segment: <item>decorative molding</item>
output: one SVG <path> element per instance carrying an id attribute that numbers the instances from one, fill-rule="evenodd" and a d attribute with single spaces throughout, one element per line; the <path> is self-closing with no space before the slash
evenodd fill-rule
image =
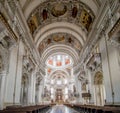
<path id="1" fill-rule="evenodd" d="M 76 24 L 77 25 L 83 28 L 86 33 L 90 31 L 91 27 L 91 25 L 93 22 L 95 17 L 93 13 L 90 8 L 81 2 L 77 0 L 78 1 L 63 1 L 59 2 L 59 3 L 54 0 L 52 1 L 48 1 L 41 3 L 38 7 L 33 10 L 29 16 L 28 20 L 27 20 L 29 28 L 34 37 L 38 30 L 40 29 L 46 25 L 51 23 L 54 22 L 58 22 L 65 21 Z M 61 9 L 62 7 L 63 9 L 63 10 Z"/>
<path id="2" fill-rule="evenodd" d="M 4 47 L 5 46 L 0 44 L 0 51 L 1 63 L 1 67 L 2 65 L 0 72 L 0 73 L 4 73 L 4 72 L 8 73 L 9 65 L 9 49 Z"/>
<path id="3" fill-rule="evenodd" d="M 110 1 L 113 3 L 109 4 L 109 0 L 105 2 L 100 14 L 99 15 L 95 22 L 95 24 L 93 26 L 94 28 L 90 33 L 88 37 L 88 39 L 90 40 L 86 41 L 86 46 L 82 49 L 84 49 L 84 52 L 81 52 L 81 57 L 80 55 L 81 62 L 85 62 L 83 61 L 86 60 L 90 57 L 90 54 L 92 50 L 96 44 L 97 43 L 99 42 L 102 37 L 104 37 L 104 34 L 108 33 L 108 30 L 111 29 L 112 25 L 111 27 L 111 24 L 116 24 L 114 23 L 116 22 L 118 17 L 116 15 L 118 12 L 120 3 L 117 1 Z M 114 22 L 113 19 L 112 14 L 114 14 Z M 104 14 L 103 12 L 104 9 Z M 112 20 L 112 23 L 111 22 Z"/>
<path id="4" fill-rule="evenodd" d="M 30 55 L 34 60 L 34 61 L 37 65 L 39 64 L 38 59 L 39 61 L 39 53 L 38 53 L 36 48 L 35 47 L 33 43 L 33 41 L 31 37 L 32 37 L 28 30 L 29 30 L 28 25 L 27 27 L 27 23 L 24 16 L 19 3 L 19 0 L 13 0 L 11 1 L 9 0 L 4 3 L 6 4 L 3 4 L 3 5 L 5 9 L 4 8 L 5 15 L 6 13 L 9 19 L 10 26 L 13 26 L 13 30 L 14 34 L 17 34 L 15 35 L 19 38 L 17 39 L 22 38 L 22 40 L 24 44 L 24 45 L 30 53 Z"/>
<path id="5" fill-rule="evenodd" d="M 82 48 L 82 46 L 80 42 L 73 36 L 69 34 L 63 33 L 55 33 L 57 34 L 53 34 L 44 39 L 39 45 L 38 52 L 39 50 L 40 56 L 44 51 L 45 50 L 51 46 L 60 43 L 58 44 L 62 44 L 70 46 L 74 48 L 78 54 L 79 55 Z"/>
<path id="6" fill-rule="evenodd" d="M 92 72 L 94 70 L 100 65 L 101 61 L 101 54 L 99 53 L 94 53 L 89 59 L 86 65 L 88 69 L 90 69 Z"/>
<path id="7" fill-rule="evenodd" d="M 120 43 L 120 17 L 117 21 L 108 34 L 109 38 L 110 39 L 114 40 L 119 43 Z"/>
<path id="8" fill-rule="evenodd" d="M 14 32 L 5 18 L 1 12 L 0 13 L 0 21 L 4 24 L 6 28 L 10 33 L 12 37 L 10 37 L 14 39 L 12 40 L 15 40 L 17 43 L 18 39 Z"/>

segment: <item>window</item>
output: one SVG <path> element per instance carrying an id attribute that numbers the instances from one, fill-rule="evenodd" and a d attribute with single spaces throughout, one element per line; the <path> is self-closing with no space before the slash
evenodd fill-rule
<path id="1" fill-rule="evenodd" d="M 67 55 L 63 54 L 56 54 L 58 55 L 54 55 L 48 58 L 46 62 L 46 64 L 48 67 L 55 68 L 61 68 L 72 65 L 73 63 L 71 57 Z"/>

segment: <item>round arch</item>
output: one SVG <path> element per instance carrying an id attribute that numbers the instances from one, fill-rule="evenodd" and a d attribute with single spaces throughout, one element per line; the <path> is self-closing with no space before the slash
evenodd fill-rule
<path id="1" fill-rule="evenodd" d="M 25 1 L 23 5 L 24 7 L 23 8 L 25 9 L 23 9 L 26 20 L 27 19 L 32 11 L 37 8 L 40 4 L 47 1 L 48 0 L 42 0 L 38 1 L 40 0 L 36 1 L 38 0 L 32 1 L 30 1 L 30 2 L 26 0 L 26 3 Z M 96 2 L 97 1 L 89 0 L 90 1 L 81 0 L 81 2 L 85 4 L 93 11 L 95 15 L 97 14 L 97 10 L 98 8 Z M 23 2 L 23 1 L 22 0 L 22 2 Z"/>
<path id="2" fill-rule="evenodd" d="M 79 40 L 82 46 L 83 46 L 86 40 L 86 34 L 82 29 L 82 28 L 74 24 L 66 22 L 55 22 L 51 24 L 45 26 L 39 30 L 38 31 L 36 35 L 35 36 L 35 42 L 37 46 L 38 47 L 41 41 L 50 35 L 56 33 L 67 33 L 74 36 L 75 37 Z"/>
<path id="3" fill-rule="evenodd" d="M 64 75 L 66 75 L 67 79 L 69 77 L 69 73 L 65 70 L 61 69 L 57 70 L 54 70 L 50 75 L 49 74 L 50 78 L 54 75 L 56 75 L 57 72 L 57 74 L 60 73 Z"/>
<path id="4" fill-rule="evenodd" d="M 54 54 L 60 53 L 63 54 L 67 54 L 73 59 L 75 60 L 73 61 L 75 66 L 78 62 L 79 58 L 78 54 L 73 48 L 66 45 L 60 44 L 57 45 L 54 45 L 50 47 L 44 51 L 41 57 L 41 61 L 44 66 L 45 64 L 43 63 L 45 63 L 48 57 Z"/>

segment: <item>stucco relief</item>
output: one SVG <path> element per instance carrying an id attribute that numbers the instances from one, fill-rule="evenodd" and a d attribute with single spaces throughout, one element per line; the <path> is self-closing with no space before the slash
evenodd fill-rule
<path id="1" fill-rule="evenodd" d="M 33 34 L 35 34 L 35 30 L 36 32 L 41 28 L 45 26 L 43 25 L 49 24 L 56 21 L 56 22 L 59 21 L 66 21 L 71 23 L 72 22 L 73 22 L 78 25 L 81 26 L 88 31 L 90 30 L 90 27 L 93 22 L 94 18 L 95 18 L 93 12 L 84 4 L 80 2 L 75 1 L 69 2 L 69 0 L 68 1 L 64 1 L 60 2 L 59 3 L 53 0 L 54 1 L 44 2 L 39 6 L 30 14 L 28 19 L 27 22 L 30 29 L 30 32 Z"/>
<path id="2" fill-rule="evenodd" d="M 64 36 L 58 37 L 60 36 L 57 36 L 53 37 L 53 40 L 56 42 L 61 42 L 65 41 L 65 37 Z"/>
<path id="3" fill-rule="evenodd" d="M 50 46 L 56 44 L 63 44 L 68 45 L 74 48 L 78 53 L 79 54 L 81 50 L 82 47 L 80 42 L 74 37 L 68 34 L 61 33 L 59 34 L 58 32 L 57 34 L 53 34 L 45 39 L 41 42 L 38 49 L 40 53 L 40 54 L 46 49 Z"/>
<path id="4" fill-rule="evenodd" d="M 89 30 L 89 28 L 92 22 L 92 18 L 88 12 L 84 10 L 82 10 L 80 17 L 80 21 L 84 27 L 88 30 Z"/>
<path id="5" fill-rule="evenodd" d="M 8 62 L 9 60 L 8 48 L 7 47 L 6 49 L 4 44 L 2 45 L 0 45 L 0 74 L 2 71 L 6 71 L 7 73 L 9 66 Z"/>
<path id="6" fill-rule="evenodd" d="M 57 3 L 56 5 L 55 3 L 51 11 L 51 12 L 53 16 L 57 17 L 61 16 L 65 14 L 67 10 L 67 6 L 62 3 Z"/>

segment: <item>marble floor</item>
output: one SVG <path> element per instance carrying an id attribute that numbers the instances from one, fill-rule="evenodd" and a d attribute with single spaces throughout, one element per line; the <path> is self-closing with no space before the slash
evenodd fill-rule
<path id="1" fill-rule="evenodd" d="M 57 106 L 53 106 L 51 110 L 48 110 L 50 111 L 46 113 L 80 113 L 66 106 L 62 105 L 55 105 Z"/>

